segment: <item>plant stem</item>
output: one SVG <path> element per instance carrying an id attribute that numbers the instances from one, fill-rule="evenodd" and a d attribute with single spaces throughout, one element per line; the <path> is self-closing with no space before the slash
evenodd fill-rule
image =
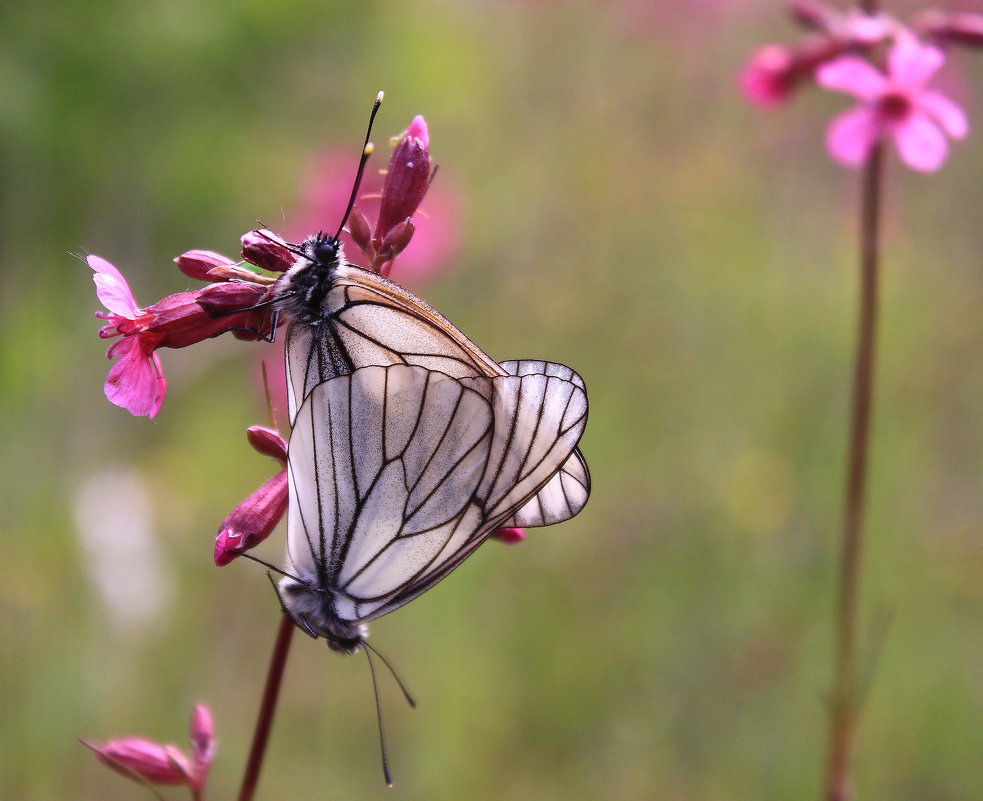
<path id="1" fill-rule="evenodd" d="M 860 580 L 869 437 L 875 360 L 879 258 L 878 242 L 882 161 L 882 149 L 879 144 L 873 152 L 863 174 L 861 213 L 861 286 L 845 505 L 840 567 L 834 688 L 830 702 L 830 724 L 824 795 L 825 801 L 848 801 L 852 796 L 850 769 L 861 702 L 857 654 L 857 633 L 860 608 Z"/>
<path id="2" fill-rule="evenodd" d="M 257 786 L 271 727 L 291 641 L 295 627 L 287 616 L 283 614 L 271 658 L 251 747 L 241 783 L 238 801 L 251 801 Z"/>

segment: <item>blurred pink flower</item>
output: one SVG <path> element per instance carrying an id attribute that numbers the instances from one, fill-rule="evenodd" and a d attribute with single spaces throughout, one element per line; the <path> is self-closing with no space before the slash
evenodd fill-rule
<path id="1" fill-rule="evenodd" d="M 215 737 L 214 721 L 210 708 L 204 704 L 197 704 L 194 708 L 189 729 L 191 747 L 192 777 L 191 787 L 201 790 L 207 781 L 207 776 L 217 751 L 217 743 Z"/>
<path id="2" fill-rule="evenodd" d="M 790 98 L 795 84 L 800 80 L 793 51 L 788 47 L 778 44 L 767 44 L 754 51 L 740 73 L 738 81 L 741 91 L 750 102 L 760 107 L 766 108 L 780 105 Z"/>
<path id="3" fill-rule="evenodd" d="M 940 168 L 947 158 L 949 147 L 944 133 L 955 139 L 965 138 L 969 129 L 964 109 L 941 93 L 926 89 L 927 83 L 944 62 L 944 54 L 937 47 L 921 45 L 909 32 L 901 32 L 888 55 L 886 75 L 858 56 L 843 56 L 823 65 L 816 73 L 817 82 L 825 88 L 850 94 L 860 101 L 859 105 L 834 119 L 827 132 L 827 146 L 834 159 L 847 166 L 856 167 L 865 163 L 876 143 L 888 137 L 892 138 L 903 161 L 913 169 L 929 173 Z"/>
<path id="4" fill-rule="evenodd" d="M 400 253 L 393 276 L 399 283 L 418 289 L 451 265 L 459 249 L 459 231 L 462 201 L 452 184 L 442 176 L 433 182 L 419 210 L 413 218 L 412 245 Z M 308 173 L 309 177 L 302 190 L 299 208 L 288 217 L 286 233 L 291 240 L 302 241 L 314 230 L 334 230 L 343 213 L 351 191 L 356 165 L 350 153 L 331 150 L 313 157 Z M 379 217 L 384 179 L 377 170 L 368 169 L 363 179 L 357 207 L 364 219 L 373 220 Z M 347 230 L 341 236 L 348 258 L 358 264 L 360 249 Z"/>
<path id="5" fill-rule="evenodd" d="M 127 737 L 111 740 L 100 746 L 82 739 L 83 744 L 93 750 L 99 760 L 117 772 L 136 781 L 142 780 L 152 785 L 185 785 L 191 789 L 193 797 L 198 798 L 207 781 L 208 772 L 214 759 L 216 751 L 213 720 L 210 709 L 203 703 L 194 708 L 190 724 L 191 758 L 174 745 L 160 743 L 141 737 Z"/>
<path id="6" fill-rule="evenodd" d="M 154 417 L 159 412 L 166 393 L 166 381 L 156 349 L 163 347 L 182 348 L 233 329 L 240 338 L 257 338 L 255 331 L 265 331 L 269 326 L 267 310 L 236 312 L 254 306 L 269 290 L 264 283 L 247 283 L 240 279 L 234 282 L 215 283 L 201 290 L 176 293 L 146 308 L 139 308 L 125 279 L 116 267 L 100 257 L 91 255 L 86 260 L 92 270 L 98 298 L 108 310 L 95 315 L 108 323 L 98 333 L 102 339 L 123 336 L 107 349 L 107 358 L 119 357 L 109 372 L 104 388 L 107 399 L 137 416 Z M 192 267 L 189 260 L 181 269 L 205 274 L 206 270 L 201 261 Z M 215 260 L 215 267 L 230 267 Z"/>
<path id="7" fill-rule="evenodd" d="M 252 447 L 260 453 L 278 459 L 282 468 L 233 509 L 222 523 L 217 533 L 214 547 L 213 558 L 216 566 L 223 566 L 233 561 L 241 552 L 246 551 L 263 541 L 273 532 L 288 508 L 288 490 L 286 464 L 287 452 L 287 443 L 277 431 L 263 426 L 252 426 L 247 431 L 247 437 Z"/>

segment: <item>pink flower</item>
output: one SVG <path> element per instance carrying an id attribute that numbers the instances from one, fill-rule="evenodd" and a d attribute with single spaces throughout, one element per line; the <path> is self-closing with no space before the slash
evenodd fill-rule
<path id="1" fill-rule="evenodd" d="M 213 718 L 207 705 L 198 704 L 193 711 L 190 727 L 191 753 L 190 757 L 174 745 L 158 743 L 143 737 L 128 737 L 112 740 L 100 746 L 82 739 L 83 744 L 93 750 L 100 761 L 121 774 L 137 781 L 142 780 L 153 785 L 184 785 L 190 787 L 195 798 L 206 784 L 208 772 L 214 759 L 216 751 Z"/>
<path id="2" fill-rule="evenodd" d="M 272 429 L 260 426 L 253 426 L 248 429 L 247 436 L 254 449 L 279 461 L 282 468 L 236 507 L 225 519 L 217 532 L 213 555 L 214 562 L 218 566 L 229 564 L 243 551 L 247 551 L 267 538 L 277 526 L 288 508 L 288 490 L 286 464 L 287 452 L 287 443 L 279 433 Z"/>
<path id="3" fill-rule="evenodd" d="M 901 32 L 889 53 L 887 74 L 880 72 L 865 60 L 855 56 L 843 56 L 824 65 L 816 73 L 817 82 L 825 88 L 852 94 L 860 101 L 859 106 L 834 118 L 827 132 L 827 146 L 834 159 L 847 166 L 857 167 L 865 163 L 876 143 L 888 137 L 893 139 L 902 160 L 913 169 L 929 173 L 940 168 L 949 154 L 945 134 L 959 140 L 967 135 L 968 125 L 964 111 L 959 105 L 940 93 L 926 89 L 926 84 L 944 62 L 944 54 L 937 47 L 921 45 L 910 33 Z"/>
<path id="4" fill-rule="evenodd" d="M 95 314 L 108 323 L 98 332 L 101 338 L 123 337 L 108 348 L 107 358 L 119 357 L 107 376 L 104 389 L 107 399 L 137 416 L 154 417 L 159 411 L 166 393 L 166 380 L 156 350 L 161 347 L 182 348 L 230 330 L 249 338 L 257 339 L 255 332 L 269 329 L 269 313 L 266 309 L 236 313 L 236 309 L 248 309 L 260 301 L 269 289 L 265 283 L 245 283 L 241 278 L 234 283 L 217 283 L 196 292 L 184 292 L 169 296 L 144 309 L 138 306 L 126 281 L 116 267 L 98 256 L 89 256 L 86 261 L 92 269 L 98 297 L 108 311 Z M 208 272 L 202 263 L 190 267 L 190 261 L 181 267 L 192 272 Z M 212 259 L 216 267 L 231 268 Z"/>

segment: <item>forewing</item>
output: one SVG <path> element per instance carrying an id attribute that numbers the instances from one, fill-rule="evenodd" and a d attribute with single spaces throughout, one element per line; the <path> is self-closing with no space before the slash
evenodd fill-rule
<path id="1" fill-rule="evenodd" d="M 351 265 L 341 267 L 322 306 L 323 318 L 315 323 L 293 323 L 288 329 L 286 354 L 290 416 L 292 422 L 300 405 L 313 388 L 323 382 L 366 366 L 414 365 L 442 372 L 452 377 L 470 377 L 501 374 L 499 366 L 446 318 L 421 299 L 398 285 L 376 274 Z"/>
<path id="2" fill-rule="evenodd" d="M 288 552 L 292 564 L 314 570 L 320 585 L 334 595 L 337 614 L 345 620 L 367 619 L 414 583 L 418 576 L 437 568 L 480 528 L 481 520 L 473 499 L 485 473 L 493 427 L 492 410 L 484 396 L 441 373 L 414 366 L 399 365 L 390 367 L 370 366 L 314 386 L 298 411 L 288 456 L 291 495 Z"/>

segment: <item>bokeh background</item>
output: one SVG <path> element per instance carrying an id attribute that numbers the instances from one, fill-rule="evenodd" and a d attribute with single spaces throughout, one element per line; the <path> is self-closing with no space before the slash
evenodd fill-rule
<path id="1" fill-rule="evenodd" d="M 234 798 L 280 611 L 261 568 L 241 560 L 219 570 L 210 560 L 218 522 L 275 467 L 246 446 L 244 428 L 266 421 L 256 346 L 224 337 L 186 351 L 162 352 L 171 390 L 158 420 L 135 419 L 102 398 L 106 369 L 90 272 L 73 254 L 96 252 L 123 268 L 141 304 L 193 285 L 170 262 L 181 251 L 204 247 L 235 255 L 239 236 L 259 219 L 278 229 L 298 222 L 315 165 L 335 148 L 356 158 L 369 106 L 380 87 L 387 95 L 373 139 L 382 145 L 420 112 L 428 119 L 441 190 L 456 198 L 446 235 L 457 249 L 418 289 L 496 358 L 543 357 L 574 365 L 590 386 L 591 418 L 582 446 L 593 470 L 594 496 L 582 516 L 511 548 L 492 542 L 434 591 L 372 626 L 374 643 L 394 662 L 421 702 L 410 712 L 384 677 L 384 710 L 397 788 L 383 788 L 368 665 L 297 638 L 262 781 L 260 798 L 580 799 L 771 800 L 816 797 L 823 753 L 856 285 L 856 175 L 832 164 L 822 150 L 824 124 L 847 100 L 812 92 L 768 115 L 751 108 L 735 92 L 735 73 L 754 45 L 797 36 L 778 3 L 761 0 L 519 2 L 135 2 L 38 0 L 0 10 L 0 320 L 2 467 L 0 796 L 11 801 L 150 798 L 148 792 L 102 768 L 75 739 L 138 734 L 185 745 L 187 720 L 196 700 L 213 706 L 221 743 L 208 798 Z M 865 578 L 866 655 L 875 664 L 855 766 L 860 799 L 977 800 L 983 791 L 983 265 L 981 228 L 983 52 L 953 54 L 940 85 L 968 108 L 973 132 L 936 176 L 913 175 L 892 156 L 887 173 L 884 293 Z M 262 551 L 280 559 L 282 531 Z"/>

